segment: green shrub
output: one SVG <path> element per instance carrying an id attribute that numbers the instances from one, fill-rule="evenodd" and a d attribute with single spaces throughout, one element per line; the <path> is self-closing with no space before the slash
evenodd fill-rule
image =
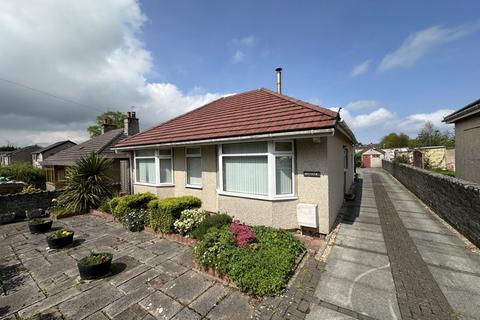
<path id="1" fill-rule="evenodd" d="M 28 185 L 32 185 L 36 188 L 45 189 L 46 175 L 44 169 L 37 168 L 27 163 L 20 163 L 16 164 L 12 164 L 7 166 L 0 166 L 0 176 L 10 178 L 14 180 L 23 181 Z"/>
<path id="2" fill-rule="evenodd" d="M 286 286 L 295 266 L 296 259 L 306 248 L 293 236 L 286 232 L 267 227 L 253 227 L 252 231 L 256 234 L 256 241 L 243 247 L 235 247 L 233 235 L 226 225 L 221 229 L 211 228 L 194 249 L 194 257 L 198 263 L 205 267 L 213 267 L 219 271 L 228 275 L 242 291 L 257 296 L 266 296 L 275 294 L 283 290 Z"/>
<path id="3" fill-rule="evenodd" d="M 146 209 L 149 202 L 153 200 L 158 199 L 156 195 L 152 193 L 142 193 L 112 198 L 109 202 L 110 210 L 112 214 L 116 219 L 121 220 L 124 215 L 130 211 L 134 209 Z"/>
<path id="4" fill-rule="evenodd" d="M 132 231 L 140 231 L 144 229 L 145 221 L 146 218 L 148 213 L 146 209 L 132 209 L 122 216 L 122 223 L 127 230 Z"/>
<path id="5" fill-rule="evenodd" d="M 230 225 L 232 222 L 232 217 L 227 214 L 223 213 L 220 213 L 209 216 L 205 219 L 194 229 L 192 233 L 192 237 L 198 240 L 202 240 L 204 236 L 210 228 L 217 227 L 215 228 L 220 228 L 226 225 Z"/>
<path id="6" fill-rule="evenodd" d="M 203 240 L 194 248 L 194 257 L 203 267 L 213 267 L 220 272 L 227 273 L 231 257 L 234 255 L 237 248 L 234 243 L 234 239 L 233 235 L 229 230 L 228 226 L 225 226 L 220 229 L 216 228 L 211 228 L 208 233 L 204 236 Z"/>
<path id="7" fill-rule="evenodd" d="M 149 226 L 156 231 L 166 232 L 164 233 L 172 232 L 173 228 L 173 224 L 180 216 L 182 211 L 188 209 L 199 208 L 201 205 L 201 201 L 199 198 L 191 196 L 183 196 L 179 197 L 166 198 L 152 201 L 148 204 L 149 212 Z"/>
<path id="8" fill-rule="evenodd" d="M 189 209 L 183 210 L 181 214 L 179 219 L 174 222 L 174 227 L 176 231 L 183 235 L 187 234 L 190 232 L 200 223 L 207 217 L 206 211 L 202 209 L 197 208 L 195 209 Z"/>

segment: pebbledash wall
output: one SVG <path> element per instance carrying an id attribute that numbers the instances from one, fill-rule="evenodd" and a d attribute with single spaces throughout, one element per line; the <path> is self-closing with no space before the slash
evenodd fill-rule
<path id="1" fill-rule="evenodd" d="M 48 208 L 51 204 L 52 199 L 57 198 L 61 191 L 60 189 L 55 191 L 42 191 L 30 193 L 21 193 L 0 195 L 0 224 L 7 223 L 15 220 L 22 219 L 26 217 L 25 211 L 40 208 L 44 209 Z"/>
<path id="2" fill-rule="evenodd" d="M 473 183 L 455 178 L 431 172 L 408 165 L 402 164 L 398 165 L 384 160 L 382 166 L 440 216 L 478 247 L 480 247 L 480 184 Z"/>

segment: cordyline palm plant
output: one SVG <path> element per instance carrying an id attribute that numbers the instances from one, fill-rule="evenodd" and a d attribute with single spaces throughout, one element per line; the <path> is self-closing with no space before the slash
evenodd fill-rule
<path id="1" fill-rule="evenodd" d="M 112 180 L 105 174 L 113 162 L 92 152 L 78 160 L 74 166 L 67 169 L 64 192 L 58 198 L 58 204 L 64 208 L 66 212 L 79 213 L 85 213 L 91 208 L 96 208 L 107 198 L 112 195 Z"/>

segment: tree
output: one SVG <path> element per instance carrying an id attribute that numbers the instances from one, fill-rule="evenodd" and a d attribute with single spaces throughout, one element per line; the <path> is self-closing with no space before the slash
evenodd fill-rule
<path id="1" fill-rule="evenodd" d="M 396 133 L 390 133 L 382 138 L 380 144 L 382 148 L 393 148 L 406 147 L 408 146 L 410 141 L 410 137 L 407 135 L 403 133 L 398 134 Z"/>
<path id="2" fill-rule="evenodd" d="M 107 176 L 107 171 L 112 164 L 112 160 L 104 158 L 93 152 L 79 159 L 74 166 L 67 169 L 64 192 L 58 198 L 58 205 L 63 208 L 66 212 L 75 213 L 85 213 L 91 208 L 96 208 L 112 195 L 113 191 L 112 182 L 111 178 Z"/>
<path id="3" fill-rule="evenodd" d="M 0 151 L 12 151 L 16 150 L 16 147 L 10 144 L 6 144 L 8 145 L 0 146 Z"/>
<path id="4" fill-rule="evenodd" d="M 87 130 L 89 133 L 91 137 L 97 136 L 101 134 L 102 133 L 101 129 L 103 124 L 104 124 L 106 120 L 107 122 L 113 124 L 117 129 L 122 128 L 123 128 L 124 122 L 125 117 L 126 117 L 124 113 L 117 111 L 107 111 L 97 116 L 96 120 L 96 124 L 87 128 Z"/>
<path id="5" fill-rule="evenodd" d="M 436 128 L 432 122 L 428 121 L 420 131 L 417 136 L 417 138 L 411 141 L 410 146 L 414 147 L 435 146 L 441 146 L 454 147 L 455 144 L 454 139 L 454 135 L 448 131 L 442 132 L 437 128 Z"/>

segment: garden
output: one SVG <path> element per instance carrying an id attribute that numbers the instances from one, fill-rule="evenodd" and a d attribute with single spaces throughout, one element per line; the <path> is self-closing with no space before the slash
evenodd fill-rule
<path id="1" fill-rule="evenodd" d="M 201 209 L 202 202 L 199 198 L 191 196 L 172 197 L 160 199 L 154 193 L 145 193 L 129 195 L 115 195 L 110 187 L 111 182 L 105 173 L 110 161 L 92 154 L 83 158 L 67 172 L 65 190 L 47 211 L 50 215 L 57 218 L 89 212 L 91 209 L 120 223 L 130 232 L 137 232 L 145 229 L 167 239 L 172 235 L 186 244 L 194 244 L 193 256 L 194 262 L 201 271 L 212 271 L 222 279 L 226 279 L 244 292 L 258 297 L 275 295 L 285 289 L 305 251 L 301 242 L 290 233 L 269 227 L 245 225 L 225 213 L 212 213 Z M 93 276 L 86 270 L 91 264 L 100 270 L 97 274 L 105 274 L 112 257 L 106 253 L 94 253 L 79 260 L 79 270 L 83 278 L 89 279 Z M 74 230 L 58 230 L 48 235 L 47 240 L 51 248 L 61 248 L 70 245 L 74 234 Z M 37 217 L 29 222 L 35 232 L 46 232 L 51 228 L 52 220 Z"/>

